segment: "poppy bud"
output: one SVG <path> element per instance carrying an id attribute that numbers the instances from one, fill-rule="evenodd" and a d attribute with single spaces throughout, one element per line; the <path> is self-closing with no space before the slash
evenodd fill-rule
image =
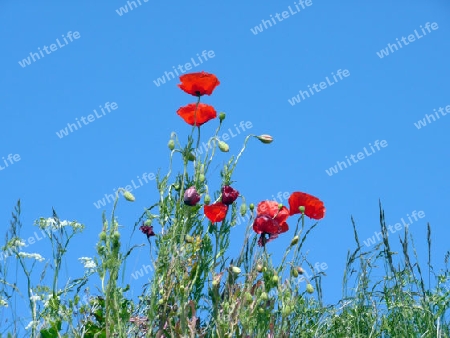
<path id="1" fill-rule="evenodd" d="M 181 190 L 180 189 L 180 185 L 178 183 L 174 183 L 176 184 L 173 184 L 174 189 L 177 191 Z"/>
<path id="2" fill-rule="evenodd" d="M 233 266 L 232 268 L 232 272 L 236 274 L 237 274 L 241 273 L 241 269 L 239 267 Z"/>
<path id="3" fill-rule="evenodd" d="M 299 210 L 302 214 L 303 212 L 304 214 L 305 208 L 304 206 L 300 206 L 299 209 Z"/>
<path id="4" fill-rule="evenodd" d="M 304 269 L 303 271 L 302 267 L 297 267 L 297 272 L 298 270 L 299 274 L 303 274 L 304 273 Z"/>
<path id="5" fill-rule="evenodd" d="M 298 243 L 299 239 L 299 236 L 296 235 L 292 240 L 290 245 L 292 246 Z"/>
<path id="6" fill-rule="evenodd" d="M 285 306 L 282 310 L 282 315 L 285 316 L 289 315 L 292 311 L 291 307 L 289 306 Z"/>
<path id="7" fill-rule="evenodd" d="M 272 278 L 272 280 L 274 283 L 278 283 L 279 279 L 280 278 L 276 275 L 275 274 Z"/>
<path id="8" fill-rule="evenodd" d="M 163 299 L 159 299 L 158 302 L 159 305 L 163 305 L 164 304 L 164 300 Z"/>
<path id="9" fill-rule="evenodd" d="M 192 237 L 188 235 L 186 235 L 185 238 L 185 242 L 188 243 L 193 243 L 194 241 L 193 237 Z"/>
<path id="10" fill-rule="evenodd" d="M 246 214 L 247 208 L 246 204 L 244 203 L 242 204 L 241 204 L 240 208 L 240 212 L 241 216 L 244 216 Z"/>
<path id="11" fill-rule="evenodd" d="M 273 139 L 270 135 L 264 134 L 256 137 L 263 143 L 268 144 L 272 142 L 273 140 Z"/>
<path id="12" fill-rule="evenodd" d="M 195 206 L 200 200 L 200 196 L 197 192 L 194 186 L 192 186 L 185 191 L 184 196 L 184 203 L 189 206 Z"/>
<path id="13" fill-rule="evenodd" d="M 294 278 L 298 277 L 298 273 L 299 274 L 297 270 L 298 269 L 292 268 L 291 271 L 291 276 L 296 277 Z"/>
<path id="14" fill-rule="evenodd" d="M 308 283 L 306 287 L 306 291 L 311 294 L 314 292 L 314 286 L 313 288 L 312 284 Z"/>
<path id="15" fill-rule="evenodd" d="M 105 231 L 102 231 L 99 235 L 100 240 L 105 241 L 107 236 Z"/>
<path id="16" fill-rule="evenodd" d="M 263 265 L 262 264 L 258 264 L 256 267 L 256 268 L 258 272 L 262 272 L 263 270 Z"/>
<path id="17" fill-rule="evenodd" d="M 264 301 L 267 301 L 268 299 L 268 294 L 266 292 L 262 292 L 260 296 L 260 299 Z"/>
<path id="18" fill-rule="evenodd" d="M 130 193 L 132 192 L 126 191 L 123 193 L 124 198 L 128 201 L 132 202 L 135 201 L 135 197 Z"/>
<path id="19" fill-rule="evenodd" d="M 201 174 L 199 176 L 199 180 L 202 184 L 205 180 L 205 175 Z"/>
<path id="20" fill-rule="evenodd" d="M 194 154 L 192 153 L 190 153 L 188 157 L 188 160 L 191 161 L 195 161 L 196 158 Z"/>
<path id="21" fill-rule="evenodd" d="M 211 199 L 209 195 L 207 193 L 204 198 L 204 203 L 205 205 L 209 205 L 211 201 Z"/>
<path id="22" fill-rule="evenodd" d="M 226 115 L 224 112 L 220 112 L 219 115 L 219 119 L 221 123 L 224 119 L 225 119 Z"/>
<path id="23" fill-rule="evenodd" d="M 175 148 L 175 144 L 174 140 L 171 139 L 168 143 L 168 147 L 171 151 L 172 150 Z"/>
<path id="24" fill-rule="evenodd" d="M 219 149 L 223 152 L 227 152 L 229 151 L 229 147 L 228 144 L 222 141 L 219 141 L 218 144 Z"/>
<path id="25" fill-rule="evenodd" d="M 253 211 L 254 209 L 254 205 L 252 202 L 249 206 L 250 211 Z"/>
<path id="26" fill-rule="evenodd" d="M 253 297 L 252 296 L 249 292 L 245 292 L 245 298 L 247 302 L 251 302 L 253 301 Z"/>

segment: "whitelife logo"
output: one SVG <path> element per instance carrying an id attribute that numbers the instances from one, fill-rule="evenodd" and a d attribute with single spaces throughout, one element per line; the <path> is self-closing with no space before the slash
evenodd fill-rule
<path id="1" fill-rule="evenodd" d="M 414 30 L 414 34 L 412 34 L 408 35 L 407 40 L 410 42 L 407 42 L 405 37 L 403 35 L 400 40 L 396 37 L 397 44 L 390 44 L 388 43 L 387 47 L 384 49 L 380 50 L 380 52 L 376 52 L 379 58 L 383 58 L 391 53 L 395 53 L 394 52 L 399 50 L 399 47 L 402 48 L 406 46 L 415 41 L 416 41 L 416 37 L 418 40 L 427 35 L 427 34 L 424 28 L 420 25 L 421 30 L 423 34 L 424 35 L 420 35 L 417 31 L 418 30 Z M 436 30 L 439 28 L 437 23 L 435 22 L 431 23 L 431 24 L 428 22 L 424 25 L 429 34 L 430 33 L 431 33 L 430 27 L 432 30 Z M 403 42 L 403 46 L 402 43 L 401 42 Z M 395 46 L 395 51 L 394 49 Z"/>
<path id="2" fill-rule="evenodd" d="M 83 126 L 81 123 L 82 121 L 85 126 L 92 122 L 96 120 L 95 117 L 98 119 L 106 115 L 106 113 L 103 108 L 106 108 L 106 109 L 110 114 L 111 110 L 115 110 L 119 107 L 118 106 L 116 102 L 111 102 L 113 103 L 106 102 L 103 107 L 101 105 L 99 106 L 102 113 L 103 114 L 99 114 L 95 108 L 93 111 L 96 114 L 89 114 L 87 117 L 83 116 L 79 119 L 81 120 L 80 122 L 77 117 L 76 120 L 76 124 L 74 123 L 67 123 L 67 127 L 63 129 L 58 132 L 56 132 L 56 134 L 60 139 L 64 137 L 69 135 L 69 131 L 73 132 L 77 130 Z"/>
<path id="3" fill-rule="evenodd" d="M 56 40 L 57 44 L 54 44 L 54 43 L 49 46 L 44 46 L 42 49 L 47 53 L 45 55 L 41 49 L 41 48 L 38 48 L 38 52 L 34 53 L 30 52 L 30 56 L 23 60 L 18 62 L 21 67 L 24 68 L 28 65 L 31 65 L 31 59 L 34 63 L 42 57 L 43 58 L 47 55 L 48 55 L 57 50 L 58 50 L 58 45 L 60 49 L 61 48 L 69 44 L 70 43 L 66 40 L 69 39 L 71 43 L 75 40 L 80 38 L 80 32 L 76 31 L 72 33 L 72 31 L 68 31 L 66 38 L 63 34 L 62 36 L 65 43 L 66 44 L 62 44 L 59 39 L 58 37 Z"/>

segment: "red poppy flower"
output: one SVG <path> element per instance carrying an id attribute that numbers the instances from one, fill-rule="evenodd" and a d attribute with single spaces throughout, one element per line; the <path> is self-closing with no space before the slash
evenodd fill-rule
<path id="1" fill-rule="evenodd" d="M 205 123 L 212 119 L 216 118 L 217 114 L 215 110 L 212 106 L 202 103 L 197 104 L 191 103 L 178 109 L 177 114 L 182 117 L 185 122 L 192 126 L 200 126 Z"/>
<path id="2" fill-rule="evenodd" d="M 153 230 L 153 226 L 149 226 L 143 225 L 139 228 L 142 232 L 143 233 L 147 235 L 147 239 L 148 238 L 152 236 L 155 236 L 155 234 Z"/>
<path id="3" fill-rule="evenodd" d="M 228 206 L 220 202 L 219 202 L 209 205 L 204 205 L 204 212 L 206 216 L 210 221 L 214 223 L 216 222 L 220 222 L 224 220 L 226 216 L 228 208 Z"/>
<path id="4" fill-rule="evenodd" d="M 261 235 L 258 241 L 258 246 L 264 246 L 269 242 L 277 238 L 279 234 L 286 232 L 289 228 L 286 221 L 289 216 L 289 211 L 284 205 L 280 210 L 278 202 L 274 201 L 263 201 L 258 204 L 257 211 L 257 215 L 253 224 L 253 228 L 256 233 Z M 268 238 L 265 236 L 268 235 Z"/>
<path id="5" fill-rule="evenodd" d="M 216 76 L 202 71 L 203 72 L 191 73 L 180 76 L 181 83 L 177 86 L 187 93 L 194 96 L 211 95 L 213 91 L 220 83 Z"/>
<path id="6" fill-rule="evenodd" d="M 304 205 L 305 209 L 305 215 L 311 218 L 318 220 L 324 218 L 325 213 L 326 209 L 322 201 L 316 197 L 313 196 L 306 193 L 300 192 L 293 192 L 289 198 L 290 214 L 291 215 L 300 213 L 299 207 Z"/>
<path id="7" fill-rule="evenodd" d="M 279 205 L 279 203 L 275 201 L 263 201 L 258 204 L 257 209 L 257 215 L 261 215 L 264 214 L 268 215 L 276 221 L 281 225 L 282 224 L 286 221 L 289 216 L 289 211 L 284 205 L 280 210 Z"/>
<path id="8" fill-rule="evenodd" d="M 231 187 L 232 186 L 223 186 L 221 190 L 222 194 L 222 203 L 229 205 L 233 203 L 238 197 L 239 196 L 239 192 Z"/>

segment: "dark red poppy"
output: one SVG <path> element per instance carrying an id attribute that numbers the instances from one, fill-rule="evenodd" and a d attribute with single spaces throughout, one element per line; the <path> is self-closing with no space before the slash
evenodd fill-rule
<path id="1" fill-rule="evenodd" d="M 191 103 L 178 109 L 177 114 L 182 117 L 185 122 L 192 126 L 200 126 L 208 121 L 217 117 L 217 114 L 215 110 L 212 106 L 202 103 L 197 104 L 195 103 Z"/>
<path id="2" fill-rule="evenodd" d="M 177 85 L 185 92 L 189 94 L 194 96 L 211 95 L 214 90 L 220 83 L 216 76 L 203 71 L 201 72 L 191 73 L 180 76 L 181 83 Z"/>
<path id="3" fill-rule="evenodd" d="M 221 190 L 222 194 L 222 203 L 227 204 L 225 205 L 230 205 L 238 198 L 239 194 L 239 192 L 231 187 L 232 186 L 223 186 Z"/>
<path id="4" fill-rule="evenodd" d="M 290 215 L 301 213 L 299 209 L 300 205 L 305 207 L 305 215 L 313 219 L 319 220 L 324 218 L 325 213 L 326 209 L 323 202 L 318 198 L 306 193 L 300 192 L 293 192 L 289 198 Z"/>
<path id="5" fill-rule="evenodd" d="M 193 186 L 185 190 L 184 197 L 184 203 L 189 206 L 195 206 L 200 200 L 200 196 L 194 186 Z"/>
<path id="6" fill-rule="evenodd" d="M 225 218 L 227 213 L 228 207 L 228 206 L 220 202 L 219 202 L 209 205 L 204 205 L 204 212 L 206 216 L 210 221 L 214 223 L 223 221 Z"/>
<path id="7" fill-rule="evenodd" d="M 153 226 L 149 226 L 143 225 L 139 228 L 142 232 L 143 233 L 147 235 L 147 239 L 148 238 L 152 236 L 155 236 L 155 234 L 153 230 Z"/>
<path id="8" fill-rule="evenodd" d="M 279 207 L 279 203 L 275 201 L 263 201 L 258 204 L 257 211 L 257 215 L 253 224 L 253 228 L 256 233 L 261 235 L 258 241 L 258 246 L 264 246 L 269 242 L 277 238 L 279 234 L 286 232 L 289 228 L 286 221 L 289 216 L 289 210 L 285 206 Z M 267 239 L 266 235 L 270 236 Z"/>

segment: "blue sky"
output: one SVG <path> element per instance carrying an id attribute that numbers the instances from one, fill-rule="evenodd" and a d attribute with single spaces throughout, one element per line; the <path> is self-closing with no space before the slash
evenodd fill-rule
<path id="1" fill-rule="evenodd" d="M 311 2 L 287 1 L 231 3 L 199 1 L 195 3 L 140 1 L 131 11 L 126 1 L 113 0 L 107 3 L 69 2 L 44 6 L 36 3 L 23 4 L 6 0 L 0 6 L 0 35 L 2 40 L 0 120 L 3 127 L 0 137 L 0 186 L 2 193 L 0 212 L 2 230 L 6 230 L 14 204 L 21 198 L 23 211 L 23 237 L 32 236 L 34 219 L 51 216 L 53 206 L 62 219 L 76 220 L 86 225 L 86 230 L 69 253 L 64 273 L 75 278 L 84 272 L 78 257 L 94 255 L 103 209 L 110 215 L 112 202 L 98 209 L 93 203 L 144 175 L 167 171 L 169 152 L 166 145 L 173 130 L 184 140 L 190 129 L 175 112 L 178 108 L 195 100 L 176 87 L 178 79 L 157 80 L 176 67 L 196 60 L 204 50 L 214 56 L 191 69 L 217 74 L 221 84 L 212 95 L 201 100 L 227 113 L 225 130 L 248 120 L 253 126 L 245 132 L 272 135 L 275 140 L 270 146 L 251 141 L 236 171 L 234 186 L 251 202 L 257 203 L 278 193 L 301 191 L 317 196 L 325 202 L 327 213 L 305 245 L 311 262 L 327 263 L 326 276 L 323 280 L 324 299 L 331 304 L 339 299 L 347 251 L 355 247 L 350 217 L 354 216 L 362 241 L 379 231 L 379 199 L 385 209 L 387 223 L 393 225 L 419 211 L 424 212 L 410 225 L 420 257 L 426 258 L 426 223 L 432 224 L 433 260 L 439 269 L 448 246 L 448 226 L 445 214 L 450 202 L 448 146 L 449 141 L 450 111 L 448 52 L 450 47 L 449 4 L 444 1 Z M 117 214 L 126 239 L 142 210 L 157 201 L 154 179 L 132 191 L 137 199 L 134 203 L 119 202 Z M 148 261 L 148 246 L 132 255 L 125 278 L 137 295 L 146 278 L 132 279 L 130 274 Z M 216 163 L 220 168 L 230 155 L 238 153 L 244 139 L 243 134 L 229 139 L 230 153 L 218 155 Z M 90 114 L 99 114 L 87 124 L 62 137 L 56 133 Z M 267 248 L 278 256 L 293 236 L 289 231 Z M 27 251 L 47 253 L 46 242 L 42 239 Z M 293 105 L 289 101 L 315 85 L 318 90 L 309 94 Z M 238 253 L 242 228 L 237 229 L 231 249 Z M 203 135 L 211 134 L 217 122 L 204 125 Z M 142 234 L 135 233 L 131 243 L 146 243 Z M 209 179 L 219 176 L 218 168 Z M 377 140 L 381 147 L 371 150 Z"/>

